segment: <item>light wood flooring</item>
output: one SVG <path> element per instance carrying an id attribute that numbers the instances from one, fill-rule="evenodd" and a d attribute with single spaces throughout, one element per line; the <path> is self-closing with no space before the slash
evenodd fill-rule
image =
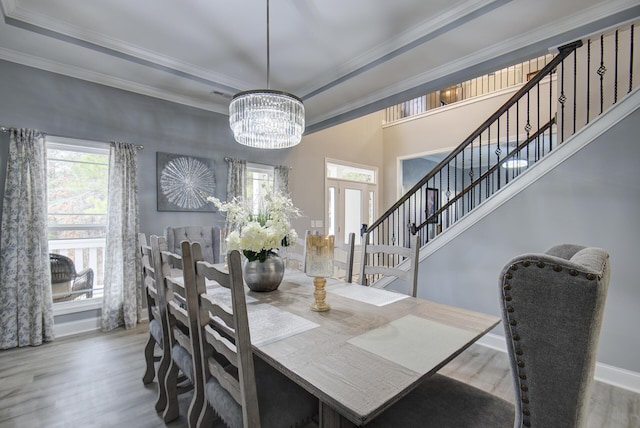
<path id="1" fill-rule="evenodd" d="M 143 349 L 148 333 L 147 324 L 142 324 L 130 331 L 119 330 L 109 333 L 91 333 L 64 338 L 36 347 L 0 351 L 0 428 L 63 427 L 133 427 L 138 428 L 165 427 L 164 423 L 154 409 L 157 390 L 156 382 L 146 386 L 141 382 L 144 366 Z M 513 402 L 510 373 L 506 354 L 480 346 L 474 345 L 440 371 L 488 391 Z M 640 395 L 595 381 L 592 396 L 588 428 L 640 427 Z M 187 427 L 185 416 L 191 393 L 181 395 L 181 417 L 166 427 Z"/>

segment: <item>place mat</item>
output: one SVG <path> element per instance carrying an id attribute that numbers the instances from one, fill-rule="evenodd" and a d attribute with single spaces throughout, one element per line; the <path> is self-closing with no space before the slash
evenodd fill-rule
<path id="1" fill-rule="evenodd" d="M 231 290 L 220 286 L 216 281 L 215 286 L 211 287 L 207 283 L 207 294 L 213 297 L 222 304 L 226 305 L 227 307 L 231 308 Z M 251 296 L 245 294 L 246 304 L 256 302 L 259 300 Z M 244 291 L 248 290 L 246 287 Z"/>
<path id="2" fill-rule="evenodd" d="M 411 315 L 407 315 L 388 324 L 367 332 L 347 341 L 351 344 L 398 364 L 422 374 L 427 373 L 474 338 L 478 333 L 461 329 Z"/>
<path id="3" fill-rule="evenodd" d="M 320 325 L 295 314 L 283 310 L 268 304 L 264 304 L 247 305 L 250 331 L 252 344 L 259 346 L 269 344 L 308 330 L 318 327 Z"/>
<path id="4" fill-rule="evenodd" d="M 339 295 L 343 297 L 378 306 L 383 306 L 409 297 L 410 296 L 398 293 L 366 286 L 353 284 L 336 288 L 328 289 L 327 292 Z"/>

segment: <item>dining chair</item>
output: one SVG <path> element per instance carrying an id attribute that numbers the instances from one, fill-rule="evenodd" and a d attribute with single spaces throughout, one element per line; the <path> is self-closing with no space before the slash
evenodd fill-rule
<path id="1" fill-rule="evenodd" d="M 419 255 L 419 235 L 412 235 L 409 242 L 411 247 L 406 247 L 398 245 L 368 244 L 368 236 L 363 237 L 359 281 L 360 285 L 369 285 L 383 277 L 394 277 L 406 281 L 409 285 L 410 295 L 416 298 L 417 294 Z M 386 263 L 393 263 L 394 267 L 387 266 Z M 400 264 L 408 266 L 408 269 L 404 269 Z"/>
<path id="2" fill-rule="evenodd" d="M 196 367 L 194 363 L 194 353 L 199 352 L 199 346 L 193 347 L 193 341 L 198 342 L 198 331 L 195 323 L 196 315 L 188 313 L 189 308 L 186 301 L 185 281 L 184 276 L 186 274 L 181 256 L 167 250 L 166 243 L 163 237 L 157 237 L 160 266 L 156 269 L 161 273 L 165 287 L 167 330 L 168 344 L 170 350 L 166 372 L 164 379 L 166 394 L 166 406 L 162 415 L 165 423 L 175 420 L 179 415 L 179 409 L 178 394 L 187 390 L 198 390 Z M 189 427 L 195 426 L 201 408 L 203 403 L 201 394 L 194 393 L 188 412 L 187 419 Z M 184 385 L 180 373 L 188 380 L 188 385 Z M 176 276 L 177 269 L 181 271 L 183 275 Z"/>
<path id="3" fill-rule="evenodd" d="M 337 242 L 335 244 L 333 264 L 334 266 L 334 272 L 337 272 L 335 278 L 342 279 L 346 282 L 351 283 L 353 278 L 354 253 L 355 245 L 355 233 L 348 233 L 347 243 Z"/>
<path id="4" fill-rule="evenodd" d="M 189 305 L 193 303 L 192 293 L 197 301 L 198 324 L 200 335 L 201 357 L 206 403 L 200 415 L 197 426 L 210 426 L 217 415 L 230 428 L 288 427 L 310 422 L 318 413 L 319 404 L 317 399 L 253 353 L 250 334 L 246 299 L 242 273 L 240 253 L 236 250 L 228 252 L 228 273 L 204 261 L 198 244 L 194 243 L 183 247 L 183 257 L 186 272 L 187 265 L 193 266 L 194 281 L 185 273 Z M 224 289 L 215 294 L 207 294 L 205 285 L 206 279 L 218 282 Z"/>
<path id="5" fill-rule="evenodd" d="M 164 239 L 154 235 L 150 235 L 150 245 L 148 244 L 144 233 L 139 233 L 138 238 L 144 288 L 146 293 L 149 316 L 149 331 L 150 335 L 144 350 L 146 365 L 146 369 L 143 378 L 143 384 L 150 384 L 156 376 L 158 383 L 158 395 L 155 406 L 157 412 L 162 412 L 166 408 L 167 398 L 165 383 L 165 379 L 171 357 L 167 339 L 168 335 L 168 323 L 166 311 L 165 283 L 161 274 L 160 252 L 166 250 Z M 161 348 L 160 356 L 155 356 L 155 346 Z M 157 369 L 154 364 L 159 361 Z"/>
<path id="6" fill-rule="evenodd" d="M 162 351 L 157 369 L 158 389 L 158 396 L 155 406 L 156 412 L 162 412 L 166 410 L 169 399 L 166 387 L 166 378 L 172 358 L 167 307 L 167 284 L 166 277 L 174 274 L 167 274 L 172 269 L 162 262 L 162 254 L 167 251 L 166 241 L 164 236 L 150 235 L 150 251 L 148 259 L 151 263 L 151 269 L 145 269 L 143 260 L 143 271 L 153 271 L 153 277 L 146 278 L 150 317 L 154 317 L 150 324 L 150 331 L 153 323 L 154 339 L 159 340 L 158 344 Z M 179 387 L 179 392 L 190 389 L 189 385 Z M 184 375 L 177 382 L 184 383 Z M 145 248 L 140 250 L 148 253 L 149 249 Z M 149 350 L 145 347 L 145 355 Z"/>
<path id="7" fill-rule="evenodd" d="M 149 317 L 149 336 L 144 351 L 146 365 L 143 377 L 143 384 L 150 384 L 156 376 L 156 372 L 155 363 L 160 360 L 155 355 L 155 349 L 157 345 L 162 350 L 162 340 L 163 336 L 162 327 L 159 311 L 157 305 L 157 294 L 155 280 L 155 272 L 152 263 L 151 247 L 147 242 L 145 233 L 138 233 L 138 245 L 139 251 L 138 256 L 140 260 L 141 270 L 141 284 L 145 292 Z"/>
<path id="8" fill-rule="evenodd" d="M 407 426 L 434 427 L 553 427 L 574 428 L 586 426 L 588 405 L 610 273 L 609 255 L 604 249 L 563 244 L 551 248 L 544 253 L 522 254 L 510 260 L 504 267 L 499 275 L 500 303 L 514 390 L 514 405 L 491 394 L 446 376 L 436 375 L 427 379 L 406 396 L 370 423 L 367 427 Z"/>

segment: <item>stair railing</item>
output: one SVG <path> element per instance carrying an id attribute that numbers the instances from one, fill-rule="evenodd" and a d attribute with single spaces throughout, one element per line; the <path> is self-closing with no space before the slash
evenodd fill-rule
<path id="1" fill-rule="evenodd" d="M 448 228 L 543 157 L 618 100 L 620 88 L 626 88 L 630 93 L 638 79 L 634 56 L 635 34 L 634 23 L 587 40 L 585 47 L 580 40 L 558 48 L 558 54 L 526 83 L 506 102 L 455 149 L 417 183 L 370 226 L 363 225 L 362 236 L 371 243 L 409 246 L 411 234 L 419 234 L 419 245 L 424 245 Z M 403 260 L 380 259 L 369 262 L 387 266 L 397 266 Z"/>

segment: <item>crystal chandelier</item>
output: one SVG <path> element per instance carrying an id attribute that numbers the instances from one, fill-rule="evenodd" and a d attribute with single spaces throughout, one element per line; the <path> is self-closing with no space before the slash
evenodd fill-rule
<path id="1" fill-rule="evenodd" d="M 229 107 L 229 116 L 230 126 L 238 143 L 252 147 L 264 149 L 274 149 L 287 148 L 297 145 L 300 141 L 305 128 L 305 113 L 303 103 L 301 99 L 289 93 L 267 89 L 259 89 L 240 92 L 233 97 Z M 267 88 L 269 88 L 270 59 L 269 50 L 269 0 L 267 1 Z"/>

